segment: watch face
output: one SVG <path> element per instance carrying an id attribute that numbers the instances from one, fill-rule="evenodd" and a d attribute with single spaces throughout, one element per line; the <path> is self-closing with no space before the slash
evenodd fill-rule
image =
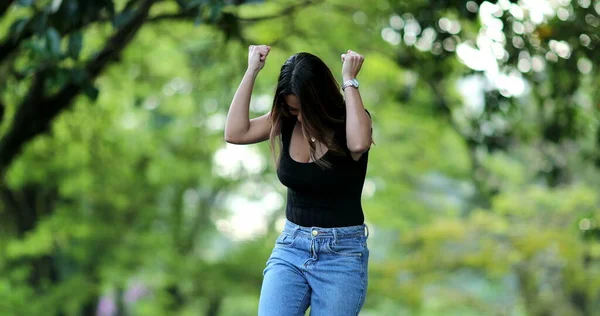
<path id="1" fill-rule="evenodd" d="M 352 79 L 351 81 L 353 86 L 354 85 L 356 87 L 360 86 L 359 85 L 359 83 L 356 79 Z"/>

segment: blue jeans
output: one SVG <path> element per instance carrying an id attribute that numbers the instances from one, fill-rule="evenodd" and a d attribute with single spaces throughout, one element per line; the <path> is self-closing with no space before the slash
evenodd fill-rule
<path id="1" fill-rule="evenodd" d="M 263 272 L 264 277 L 261 291 L 258 316 L 303 316 L 310 305 L 311 309 L 311 316 L 345 316 L 358 315 L 365 301 L 368 277 L 368 263 L 369 251 L 367 247 L 368 229 L 366 224 L 355 226 L 333 228 L 303 227 L 286 220 L 282 234 L 276 239 L 275 246 Z"/>

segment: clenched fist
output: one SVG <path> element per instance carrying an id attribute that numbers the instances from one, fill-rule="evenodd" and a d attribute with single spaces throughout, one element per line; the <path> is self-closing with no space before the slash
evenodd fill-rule
<path id="1" fill-rule="evenodd" d="M 259 71 L 264 67 L 266 59 L 272 47 L 265 45 L 249 45 L 248 66 L 248 70 Z"/>
<path id="2" fill-rule="evenodd" d="M 342 63 L 343 61 L 342 71 L 343 81 L 356 78 L 357 75 L 361 68 L 362 64 L 364 60 L 364 56 L 361 55 L 349 49 L 346 54 L 342 54 L 341 57 Z"/>

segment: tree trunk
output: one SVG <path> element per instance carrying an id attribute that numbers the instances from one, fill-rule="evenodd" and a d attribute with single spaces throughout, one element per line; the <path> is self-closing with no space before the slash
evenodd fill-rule
<path id="1" fill-rule="evenodd" d="M 83 91 L 83 87 L 79 84 L 70 83 L 61 88 L 57 93 L 51 96 L 46 96 L 44 83 L 47 75 L 44 71 L 38 71 L 36 75 L 26 97 L 18 108 L 13 121 L 7 132 L 0 140 L 0 176 L 2 176 L 12 162 L 20 153 L 25 145 L 35 137 L 48 131 L 50 124 L 59 113 L 70 107 L 74 99 Z M 92 82 L 108 65 L 115 60 L 135 36 L 146 20 L 150 9 L 157 0 L 146 0 L 140 7 L 130 21 L 115 33 L 106 43 L 103 49 L 90 60 L 84 69 Z"/>

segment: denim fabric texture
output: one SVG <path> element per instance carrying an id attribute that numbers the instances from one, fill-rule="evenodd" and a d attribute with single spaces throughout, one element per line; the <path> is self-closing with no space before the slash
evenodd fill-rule
<path id="1" fill-rule="evenodd" d="M 310 316 L 347 316 L 358 315 L 365 301 L 368 281 L 368 263 L 369 251 L 367 246 L 368 228 L 366 224 L 354 226 L 331 228 L 303 227 L 286 220 L 283 231 L 277 239 L 273 250 L 266 264 L 260 298 L 258 316 L 303 316 L 310 305 Z"/>

